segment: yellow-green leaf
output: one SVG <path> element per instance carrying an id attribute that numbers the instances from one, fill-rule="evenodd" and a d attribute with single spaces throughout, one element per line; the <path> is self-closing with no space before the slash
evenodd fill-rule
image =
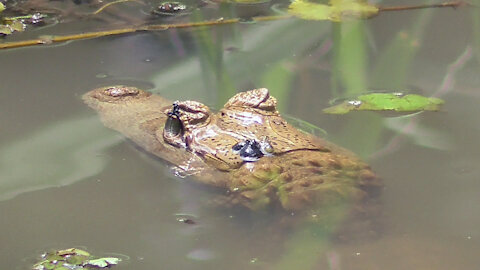
<path id="1" fill-rule="evenodd" d="M 104 257 L 106 258 L 102 258 L 90 260 L 85 262 L 84 265 L 92 266 L 100 268 L 105 268 L 118 264 L 121 260 L 121 259 L 113 257 Z"/>
<path id="2" fill-rule="evenodd" d="M 444 102 L 443 100 L 431 97 L 426 97 L 414 94 L 390 93 L 374 93 L 370 94 L 362 95 L 354 99 L 347 100 L 337 105 L 324 109 L 323 112 L 331 114 L 344 114 L 354 110 L 379 111 L 415 112 L 418 111 L 438 111 Z"/>
<path id="3" fill-rule="evenodd" d="M 315 3 L 304 0 L 294 0 L 289 7 L 289 13 L 303 19 L 312 20 L 328 20 L 338 22 L 347 19 L 356 19 L 360 18 L 362 19 L 369 18 L 379 13 L 379 9 L 376 6 L 369 4 L 365 1 L 361 0 L 331 0 L 329 5 Z"/>
<path id="4" fill-rule="evenodd" d="M 10 28 L 14 31 L 18 31 L 20 32 L 24 31 L 25 27 L 25 26 L 21 21 L 17 20 L 10 22 L 9 24 Z"/>
<path id="5" fill-rule="evenodd" d="M 0 24 L 0 35 L 9 35 L 16 31 L 24 31 L 25 27 L 25 25 L 19 20 L 15 20 L 11 21 L 9 20 L 5 20 L 4 24 Z"/>
<path id="6" fill-rule="evenodd" d="M 5 5 L 4 4 L 0 2 L 0 11 L 1 13 L 4 9 L 5 11 Z"/>
<path id="7" fill-rule="evenodd" d="M 9 26 L 5 25 L 0 25 L 0 34 L 7 35 L 11 34 L 13 31 Z"/>

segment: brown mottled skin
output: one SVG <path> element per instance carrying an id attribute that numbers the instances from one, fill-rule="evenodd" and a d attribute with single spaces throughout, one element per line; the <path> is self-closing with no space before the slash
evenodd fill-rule
<path id="1" fill-rule="evenodd" d="M 177 102 L 177 111 L 173 111 L 172 102 L 133 87 L 113 86 L 92 90 L 83 96 L 84 102 L 97 111 L 105 125 L 122 133 L 147 151 L 176 166 L 177 170 L 184 175 L 192 175 L 196 181 L 226 189 L 229 195 L 228 202 L 234 205 L 242 205 L 255 210 L 274 208 L 280 208 L 290 213 L 301 213 L 314 220 L 320 219 L 330 206 L 349 205 L 352 213 L 363 216 L 370 215 L 368 209 L 377 205 L 382 182 L 372 171 L 369 166 L 347 150 L 321 139 L 300 131 L 288 124 L 280 115 L 276 109 L 276 99 L 270 96 L 267 89 L 262 88 L 240 93 L 231 98 L 217 113 L 212 113 L 207 106 L 195 101 L 187 101 Z M 271 155 L 266 155 L 253 162 L 246 162 L 231 150 L 234 144 L 246 139 L 257 140 L 268 140 L 273 149 Z M 181 121 L 182 132 L 176 134 L 164 129 L 166 121 L 173 114 Z"/>

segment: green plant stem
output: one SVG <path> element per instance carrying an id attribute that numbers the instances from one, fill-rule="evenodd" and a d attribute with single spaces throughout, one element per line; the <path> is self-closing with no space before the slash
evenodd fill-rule
<path id="1" fill-rule="evenodd" d="M 23 47 L 56 43 L 75 40 L 79 40 L 99 37 L 133 33 L 137 32 L 154 31 L 165 30 L 175 28 L 192 28 L 196 27 L 220 25 L 232 24 L 241 22 L 241 18 L 232 18 L 234 19 L 208 21 L 176 24 L 162 24 L 141 26 L 137 27 L 125 28 L 104 31 L 90 32 L 72 35 L 56 36 L 48 36 L 36 39 L 14 42 L 0 43 L 0 49 L 18 48 Z M 283 15 L 279 16 L 268 16 L 254 17 L 252 21 L 256 22 L 278 20 L 293 18 L 289 15 Z"/>
<path id="2" fill-rule="evenodd" d="M 426 4 L 422 5 L 406 6 L 383 7 L 379 7 L 379 11 L 381 12 L 386 11 L 398 11 L 413 10 L 418 9 L 437 8 L 441 8 L 448 7 L 457 8 L 466 5 L 471 5 L 471 4 L 464 1 L 453 1 L 449 2 L 446 2 L 438 4 Z"/>

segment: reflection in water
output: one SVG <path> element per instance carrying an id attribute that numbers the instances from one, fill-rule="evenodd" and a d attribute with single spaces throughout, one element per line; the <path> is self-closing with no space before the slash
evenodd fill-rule
<path id="1" fill-rule="evenodd" d="M 121 141 L 123 137 L 113 134 L 105 129 L 95 117 L 87 117 L 76 119 L 66 120 L 62 122 L 54 123 L 41 129 L 27 137 L 16 140 L 0 148 L 0 200 L 6 200 L 25 192 L 68 185 L 87 178 L 97 174 L 103 169 L 107 161 L 107 156 L 101 155 L 103 151 Z"/>
<path id="2" fill-rule="evenodd" d="M 328 26 L 316 23 L 310 24 L 299 21 L 279 21 L 274 24 L 263 25 L 259 28 L 246 29 L 241 36 L 241 43 L 235 45 L 241 49 L 236 53 L 223 52 L 223 69 L 228 73 L 223 76 L 228 76 L 235 86 L 242 86 L 241 89 L 247 90 L 255 88 L 265 87 L 263 78 L 258 77 L 259 74 L 269 73 L 271 66 L 279 60 L 291 58 L 291 51 L 301 50 L 326 35 Z M 218 109 L 235 93 L 222 93 L 225 89 L 221 88 L 221 84 L 210 86 L 215 79 L 206 75 L 203 69 L 208 68 L 212 69 L 208 73 L 214 72 L 213 67 L 199 62 L 197 58 L 188 58 L 152 76 L 152 80 L 159 90 L 153 92 L 176 101 L 180 97 L 202 102 L 209 106 L 215 104 Z M 288 92 L 283 95 L 277 95 L 277 89 L 269 89 L 283 102 L 287 97 Z M 225 95 L 225 100 L 211 101 L 219 98 L 218 95 Z M 308 32 L 315 32 L 315 35 L 305 36 L 303 31 Z M 224 29 L 212 29 L 211 32 L 220 32 Z M 207 56 L 203 56 L 199 61 L 204 61 Z M 200 55 L 205 52 L 201 51 Z"/>

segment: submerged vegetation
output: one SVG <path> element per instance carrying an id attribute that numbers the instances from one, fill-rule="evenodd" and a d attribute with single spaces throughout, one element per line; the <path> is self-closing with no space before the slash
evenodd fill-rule
<path id="1" fill-rule="evenodd" d="M 232 74 L 242 74 L 249 73 L 252 78 L 250 84 L 269 88 L 279 100 L 279 110 L 283 112 L 296 105 L 291 100 L 293 96 L 306 104 L 312 116 L 310 120 L 287 119 L 304 130 L 324 137 L 326 132 L 308 122 L 319 116 L 326 102 L 318 98 L 307 100 L 295 88 L 302 86 L 320 92 L 321 86 L 309 85 L 308 76 L 317 76 L 326 70 L 331 78 L 330 85 L 321 90 L 335 97 L 341 96 L 356 97 L 323 111 L 332 114 L 342 114 L 356 110 L 408 112 L 439 110 L 443 100 L 429 96 L 442 96 L 452 88 L 454 74 L 472 57 L 471 49 L 454 59 L 438 89 L 431 89 L 420 95 L 392 93 L 363 94 L 365 90 L 375 87 L 383 89 L 409 89 L 408 79 L 416 56 L 423 43 L 425 29 L 431 19 L 433 7 L 458 7 L 471 4 L 459 1 L 403 7 L 385 7 L 370 4 L 366 1 L 340 0 L 310 2 L 297 0 L 276 8 L 284 13 L 264 12 L 265 1 L 236 1 L 242 4 L 261 4 L 262 12 L 233 13 L 227 8 L 233 1 L 199 1 L 193 4 L 186 2 L 163 2 L 154 5 L 140 0 L 90 1 L 87 9 L 85 1 L 78 0 L 68 4 L 66 9 L 48 8 L 54 1 L 37 1 L 48 5 L 27 9 L 29 1 L 21 2 L 25 8 L 12 7 L 0 5 L 1 19 L 0 33 L 6 36 L 0 44 L 0 49 L 14 48 L 141 32 L 172 30 L 183 28 L 194 30 L 193 38 L 200 52 L 201 71 L 206 79 L 201 79 L 192 62 L 188 59 L 167 70 L 155 75 L 155 84 L 171 90 L 188 91 L 192 99 L 202 96 L 203 92 L 191 90 L 202 84 L 206 88 L 217 89 L 217 104 L 221 104 L 241 85 Z M 424 147 L 442 149 L 433 139 L 428 139 L 428 146 L 416 130 L 432 130 L 417 118 L 404 118 L 400 121 L 389 120 L 388 125 L 382 115 L 372 113 L 367 125 L 358 120 L 359 115 L 352 112 L 340 125 L 344 136 L 336 136 L 335 140 L 364 157 L 379 156 L 389 152 L 398 141 L 407 138 Z M 329 237 L 328 230 L 319 233 L 318 228 L 305 228 L 293 236 L 285 246 L 286 254 L 280 261 L 276 269 L 307 269 L 316 263 L 319 251 L 324 250 Z M 370 61 L 371 42 L 365 20 L 386 12 L 424 8 L 412 22 L 401 31 L 392 35 L 383 50 L 375 51 L 377 57 Z M 77 248 L 47 253 L 33 269 L 64 269 L 66 264 L 77 263 L 77 269 L 94 269 L 111 267 L 118 263 L 120 259 L 108 257 L 100 258 L 87 255 Z M 23 40 L 20 31 L 29 31 L 39 24 L 54 25 L 78 20 L 100 21 L 95 29 L 88 32 L 59 35 L 41 35 L 33 39 Z M 260 40 L 240 35 L 237 27 L 245 23 L 257 23 L 282 20 L 287 23 L 280 29 L 271 28 Z M 55 180 L 67 178 L 62 175 L 49 176 L 34 183 L 29 183 L 28 190 L 68 184 L 87 177 L 72 176 L 67 183 Z M 27 190 L 20 180 L 1 190 L 0 199 L 16 195 Z M 60 131 L 73 128 L 53 126 L 51 132 L 64 138 L 54 145 L 65 150 L 62 144 L 77 137 Z M 313 55 L 293 55 L 283 47 L 293 46 L 300 52 L 313 44 L 320 44 Z M 140 9 L 148 19 L 143 22 L 123 13 L 123 8 Z M 335 22 L 320 29 L 317 24 L 310 26 L 293 22 L 294 17 L 306 20 Z M 198 11 L 212 5 L 223 8 L 222 16 L 209 16 Z M 22 155 L 16 146 L 11 152 L 17 154 L 22 161 L 26 157 L 39 167 L 42 163 L 30 155 L 31 147 Z M 383 146 L 378 144 L 387 128 L 398 134 Z M 110 16 L 125 19 L 124 24 L 112 26 L 108 21 Z M 239 43 L 258 42 L 247 49 L 252 51 L 252 55 L 246 58 L 245 49 Z M 46 143 L 42 141 L 28 140 L 42 150 Z M 98 135 L 88 137 L 106 140 L 109 136 L 97 131 Z M 309 74 L 304 70 L 313 65 L 318 73 Z M 181 219 L 177 221 L 195 225 L 194 219 Z M 104 145 L 110 146 L 121 139 L 109 139 Z M 84 160 L 72 162 L 75 167 L 85 165 Z M 3 158 L 13 163 L 12 153 Z M 95 128 L 88 128 L 88 134 L 96 132 Z M 52 156 L 61 156 L 56 152 L 51 147 Z M 269 63 L 268 67 L 259 68 L 265 62 Z M 104 166 L 97 161 L 94 166 Z M 80 168 L 82 172 L 94 171 Z M 472 15 L 478 21 L 478 13 Z M 332 62 L 324 61 L 331 56 Z M 76 126 L 86 127 L 83 122 Z M 55 136 L 48 134 L 49 139 Z"/>

